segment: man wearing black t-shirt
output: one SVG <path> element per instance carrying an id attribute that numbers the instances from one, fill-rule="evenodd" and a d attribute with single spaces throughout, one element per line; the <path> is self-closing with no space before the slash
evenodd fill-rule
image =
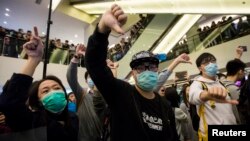
<path id="1" fill-rule="evenodd" d="M 111 113 L 111 141 L 179 141 L 178 136 L 176 131 L 174 114 L 169 104 L 156 93 L 152 91 L 157 84 L 158 78 L 158 69 L 159 61 L 151 52 L 145 51 L 141 51 L 133 56 L 130 65 L 136 84 L 133 86 L 126 82 L 115 78 L 106 64 L 106 60 L 108 43 L 108 37 L 112 29 L 113 30 L 120 34 L 124 33 L 120 27 L 126 23 L 127 17 L 118 5 L 113 5 L 111 9 L 104 13 L 100 21 L 93 34 L 89 37 L 88 45 L 85 56 L 86 67 L 90 75 L 96 86 L 110 107 Z"/>

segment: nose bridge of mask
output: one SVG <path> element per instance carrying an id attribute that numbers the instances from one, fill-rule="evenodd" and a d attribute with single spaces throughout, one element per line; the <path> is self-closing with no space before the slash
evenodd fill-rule
<path id="1" fill-rule="evenodd" d="M 64 96 L 65 98 L 66 100 L 66 98 L 65 94 L 63 90 L 53 90 L 51 91 L 42 98 L 41 100 L 48 99 L 46 98 L 50 97 L 56 93 L 56 94 L 60 94 Z"/>

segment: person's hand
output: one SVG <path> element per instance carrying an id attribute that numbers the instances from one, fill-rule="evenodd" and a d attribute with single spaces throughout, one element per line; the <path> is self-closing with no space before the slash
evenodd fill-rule
<path id="1" fill-rule="evenodd" d="M 243 53 L 243 48 L 239 47 L 237 47 L 236 50 L 236 58 L 239 59 L 240 59 Z"/>
<path id="2" fill-rule="evenodd" d="M 112 5 L 111 9 L 106 11 L 103 15 L 98 25 L 99 32 L 104 33 L 106 33 L 110 31 L 110 30 L 114 30 L 116 32 L 120 34 L 124 34 L 124 32 L 122 28 L 121 27 L 125 24 L 127 20 L 127 16 L 124 13 L 120 6 L 119 6 L 115 4 L 113 5 Z"/>
<path id="3" fill-rule="evenodd" d="M 4 114 L 0 112 L 0 124 L 4 123 L 5 121 L 5 115 Z"/>
<path id="4" fill-rule="evenodd" d="M 190 60 L 190 57 L 185 53 L 184 53 L 180 55 L 174 60 L 178 62 L 176 63 L 188 63 L 192 64 Z"/>
<path id="5" fill-rule="evenodd" d="M 77 55 L 79 57 L 84 56 L 86 51 L 86 47 L 82 44 L 78 44 L 76 48 L 76 51 L 75 55 Z"/>
<path id="6" fill-rule="evenodd" d="M 28 59 L 36 59 L 41 60 L 43 56 L 44 46 L 41 39 L 40 38 L 38 34 L 38 30 L 37 27 L 34 27 L 34 35 L 32 35 L 31 40 L 23 45 L 23 48 L 27 55 L 28 55 Z"/>
<path id="7" fill-rule="evenodd" d="M 213 100 L 220 103 L 238 104 L 238 101 L 236 100 L 232 100 L 226 99 L 226 98 L 228 94 L 227 90 L 225 88 L 219 87 L 212 87 L 207 89 L 209 90 L 207 91 L 201 95 L 201 99 L 204 101 L 211 100 Z"/>
<path id="8" fill-rule="evenodd" d="M 107 62 L 107 66 L 111 69 L 115 69 L 119 67 L 119 63 L 117 62 L 113 62 L 109 59 L 107 59 L 106 62 Z"/>

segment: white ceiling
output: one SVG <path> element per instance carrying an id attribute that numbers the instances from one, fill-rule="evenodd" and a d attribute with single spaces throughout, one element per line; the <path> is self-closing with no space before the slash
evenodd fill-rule
<path id="1" fill-rule="evenodd" d="M 106 9 L 110 8 L 114 3 L 120 5 L 123 9 L 125 13 L 149 13 L 153 14 L 160 13 L 164 13 L 187 14 L 249 14 L 250 12 L 249 5 L 250 7 L 250 0 L 113 0 L 115 1 L 101 2 L 95 2 L 84 3 L 80 4 L 80 3 L 73 5 L 75 7 L 90 14 L 99 14 L 103 13 Z"/>
<path id="2" fill-rule="evenodd" d="M 24 29 L 25 33 L 28 30 L 32 30 L 33 26 L 37 26 L 39 30 L 39 34 L 42 35 L 42 32 L 46 33 L 47 27 L 48 12 L 48 8 L 49 0 L 42 0 L 41 4 L 39 5 L 34 2 L 37 0 L 0 0 L 0 25 L 7 28 L 16 30 L 20 28 Z M 51 29 L 50 34 L 50 39 L 55 38 L 60 38 L 64 43 L 64 40 L 72 40 L 72 43 L 84 43 L 84 30 L 87 25 L 87 24 L 83 22 L 63 14 L 56 11 L 55 10 L 52 14 L 51 21 L 52 19 L 53 23 L 50 28 Z M 4 13 L 9 13 L 10 16 L 6 17 Z M 10 8 L 10 11 L 8 12 L 4 9 Z M 8 24 L 4 24 L 4 21 L 8 22 L 6 23 Z M 74 36 L 77 35 L 77 38 Z"/>

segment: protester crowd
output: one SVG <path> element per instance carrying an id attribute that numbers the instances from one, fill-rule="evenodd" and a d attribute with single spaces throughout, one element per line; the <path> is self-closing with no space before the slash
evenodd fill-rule
<path id="1" fill-rule="evenodd" d="M 17 138 L 21 139 L 25 136 L 27 140 L 32 140 L 39 139 L 51 141 L 59 140 L 62 141 L 105 141 L 109 140 L 114 141 L 140 141 L 144 140 L 151 141 L 208 141 L 208 125 L 230 125 L 249 124 L 250 120 L 249 108 L 250 80 L 246 79 L 247 73 L 245 72 L 246 64 L 241 61 L 241 56 L 244 55 L 242 47 L 236 47 L 235 56 L 227 62 L 226 69 L 226 77 L 219 79 L 217 62 L 219 61 L 213 54 L 206 52 L 199 55 L 195 63 L 190 62 L 189 54 L 183 53 L 179 54 L 166 68 L 160 71 L 158 67 L 160 62 L 156 55 L 148 51 L 141 51 L 133 55 L 130 64 L 131 72 L 136 84 L 131 84 L 123 80 L 117 78 L 117 70 L 119 64 L 107 58 L 108 54 L 108 40 L 111 30 L 120 34 L 124 34 L 122 27 L 127 21 L 127 17 L 119 5 L 114 5 L 103 14 L 93 33 L 89 38 L 87 48 L 82 44 L 77 45 L 68 66 L 66 77 L 72 91 L 68 95 L 60 79 L 62 79 L 50 74 L 41 80 L 33 81 L 33 75 L 44 56 L 44 47 L 43 40 L 39 37 L 37 27 L 34 27 L 34 31 L 30 33 L 29 39 L 23 44 L 22 48 L 28 58 L 19 72 L 15 72 L 6 83 L 0 96 L 0 138 Z M 195 64 L 200 72 L 198 76 L 192 79 L 182 86 L 182 90 L 179 94 L 175 86 L 166 88 L 164 84 L 175 68 L 184 63 Z M 77 69 L 79 62 L 83 56 L 87 71 L 84 76 L 89 88 L 82 88 L 78 80 Z M 67 41 L 63 44 L 57 39 L 55 47 L 65 49 L 71 48 Z M 241 81 L 241 86 L 236 86 L 236 81 Z"/>

